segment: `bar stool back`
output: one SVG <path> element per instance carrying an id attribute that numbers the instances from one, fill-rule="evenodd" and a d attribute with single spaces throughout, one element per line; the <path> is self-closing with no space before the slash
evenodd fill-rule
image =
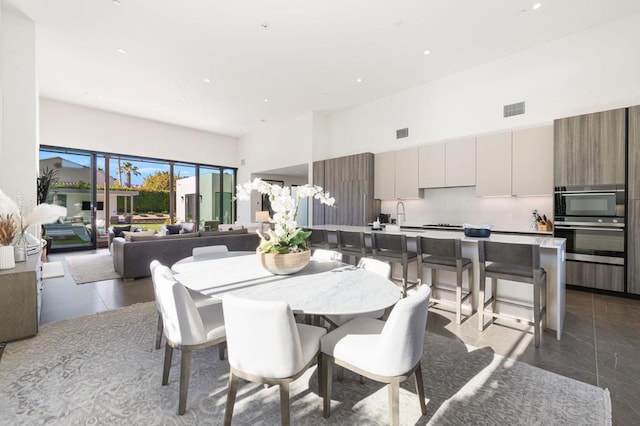
<path id="1" fill-rule="evenodd" d="M 323 249 L 335 249 L 337 246 L 337 244 L 329 242 L 328 234 L 327 230 L 323 229 L 316 229 L 304 228 L 303 230 L 307 232 L 310 231 L 312 232 L 307 240 L 307 244 L 310 249 L 314 249 L 318 248 Z"/>
<path id="2" fill-rule="evenodd" d="M 360 258 L 367 257 L 372 253 L 371 248 L 366 246 L 365 237 L 363 232 L 345 231 L 337 230 L 337 242 L 338 246 L 337 250 L 344 256 L 355 257 L 355 264 L 357 264 Z"/>
<path id="3" fill-rule="evenodd" d="M 443 291 L 455 291 L 448 288 L 438 286 L 437 271 L 451 271 L 456 273 L 456 285 L 455 290 L 456 298 L 454 303 L 456 310 L 456 320 L 457 324 L 461 324 L 461 311 L 462 305 L 467 299 L 471 298 L 471 312 L 469 316 L 473 313 L 474 306 L 473 299 L 473 264 L 470 258 L 462 258 L 461 239 L 445 239 L 422 237 L 418 237 L 417 241 L 418 267 L 418 276 L 424 284 L 423 274 L 425 268 L 431 268 L 431 287 Z M 468 291 L 464 291 L 462 284 L 463 278 L 463 271 L 468 270 Z M 452 303 L 449 301 L 438 297 L 434 297 L 434 292 L 432 289 L 432 294 L 431 301 L 435 303 Z"/>
<path id="4" fill-rule="evenodd" d="M 540 265 L 540 247 L 536 245 L 502 243 L 486 241 L 479 241 L 480 283 L 480 301 L 478 305 L 479 317 L 479 331 L 484 330 L 484 315 L 491 315 L 491 322 L 496 318 L 507 318 L 514 319 L 513 316 L 501 314 L 496 311 L 497 291 L 497 280 L 500 279 L 532 284 L 533 306 L 513 302 L 501 301 L 502 303 L 520 306 L 525 306 L 533 309 L 533 321 L 527 320 L 529 324 L 534 326 L 534 333 L 535 347 L 539 347 L 540 342 L 541 328 L 546 328 L 546 272 Z M 492 278 L 492 287 L 491 298 L 485 302 L 485 296 L 486 278 Z M 486 307 L 491 303 L 493 311 L 487 311 Z"/>
<path id="5" fill-rule="evenodd" d="M 406 235 L 402 234 L 389 234 L 378 232 L 372 233 L 373 258 L 390 262 L 398 263 L 402 265 L 403 278 L 403 297 L 406 297 L 408 289 L 417 285 L 416 283 L 409 286 L 408 281 L 408 263 L 417 260 L 417 252 L 408 252 Z"/>

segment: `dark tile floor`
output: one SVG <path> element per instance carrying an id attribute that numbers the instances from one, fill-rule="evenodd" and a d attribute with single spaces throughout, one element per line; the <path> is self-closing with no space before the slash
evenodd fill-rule
<path id="1" fill-rule="evenodd" d="M 532 330 L 523 325 L 505 321 L 497 321 L 482 332 L 477 330 L 477 319 L 475 315 L 456 326 L 454 313 L 436 306 L 431 308 L 428 320 L 428 331 L 458 339 L 469 345 L 488 348 L 500 354 L 552 372 L 608 389 L 611 394 L 614 425 L 640 424 L 640 300 L 636 300 L 568 290 L 563 339 L 558 342 L 553 331 L 545 331 L 540 348 L 534 348 Z M 77 285 L 71 277 L 64 262 L 65 254 L 51 254 L 48 261 L 63 261 L 65 277 L 49 279 L 45 281 L 40 322 L 45 323 L 154 300 L 151 278 L 124 281 L 120 279 Z M 94 250 L 71 255 L 85 254 L 92 255 Z"/>

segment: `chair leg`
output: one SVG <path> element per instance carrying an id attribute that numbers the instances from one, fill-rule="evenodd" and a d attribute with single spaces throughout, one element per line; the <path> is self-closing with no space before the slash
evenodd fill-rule
<path id="1" fill-rule="evenodd" d="M 468 271 L 468 289 L 471 295 L 470 297 L 471 311 L 470 315 L 472 315 L 474 311 L 475 306 L 477 310 L 477 305 L 475 299 L 473 290 L 475 286 L 473 270 L 473 268 L 469 268 Z"/>
<path id="2" fill-rule="evenodd" d="M 408 281 L 408 262 L 407 260 L 403 260 L 402 265 L 403 277 L 405 288 L 405 298 L 406 296 L 406 289 Z"/>
<path id="3" fill-rule="evenodd" d="M 230 426 L 231 424 L 238 386 L 239 378 L 232 373 L 230 373 L 229 384 L 225 413 L 224 424 L 226 426 Z"/>
<path id="4" fill-rule="evenodd" d="M 318 386 L 318 392 L 319 396 L 323 397 L 324 395 L 324 368 L 323 357 L 322 352 L 319 352 L 317 356 L 317 364 Z"/>
<path id="5" fill-rule="evenodd" d="M 337 380 L 341 382 L 344 380 L 344 368 L 340 366 L 338 366 L 337 375 Z"/>
<path id="6" fill-rule="evenodd" d="M 323 369 L 324 378 L 325 382 L 324 387 L 323 414 L 325 418 L 329 418 L 330 416 L 331 401 L 332 379 L 332 371 L 334 362 L 334 358 L 328 355 L 324 354 L 322 356 L 324 366 Z"/>
<path id="7" fill-rule="evenodd" d="M 540 317 L 541 311 L 541 295 L 540 282 L 534 282 L 533 286 L 534 294 L 534 306 L 533 310 L 534 332 L 534 343 L 536 348 L 540 346 L 541 323 Z"/>
<path id="8" fill-rule="evenodd" d="M 458 270 L 456 273 L 456 322 L 459 326 L 461 323 L 461 315 L 462 293 L 462 271 Z"/>
<path id="9" fill-rule="evenodd" d="M 281 422 L 283 426 L 290 426 L 290 414 L 289 391 L 289 382 L 284 382 L 279 385 L 280 395 L 281 417 Z"/>
<path id="10" fill-rule="evenodd" d="M 484 314 L 485 296 L 486 280 L 482 273 L 480 277 L 479 290 L 479 300 L 477 306 L 479 322 L 478 325 L 478 330 L 483 332 L 484 328 Z"/>
<path id="11" fill-rule="evenodd" d="M 183 415 L 186 410 L 186 406 L 188 390 L 189 377 L 190 373 L 191 351 L 183 349 L 181 351 L 181 363 L 180 380 L 179 401 L 178 414 Z"/>
<path id="12" fill-rule="evenodd" d="M 491 279 L 492 287 L 492 293 L 491 297 L 492 303 L 492 313 L 494 314 L 498 311 L 496 310 L 497 302 L 497 278 L 493 278 Z M 495 315 L 494 317 L 493 314 L 490 320 L 490 324 L 493 324 L 495 319 Z"/>
<path id="13" fill-rule="evenodd" d="M 389 400 L 390 420 L 390 425 L 395 426 L 399 425 L 399 382 L 395 380 L 388 384 L 389 390 L 388 396 Z"/>
<path id="14" fill-rule="evenodd" d="M 157 328 L 155 346 L 155 350 L 160 349 L 163 333 L 163 321 L 162 316 L 160 312 L 158 312 L 158 317 Z"/>
<path id="15" fill-rule="evenodd" d="M 422 373 L 421 368 L 421 362 L 419 362 L 417 367 L 415 371 L 415 380 L 417 392 L 418 394 L 421 411 L 422 415 L 426 415 L 426 409 L 424 389 Z"/>
<path id="16" fill-rule="evenodd" d="M 163 370 L 162 385 L 167 385 L 171 366 L 173 349 L 169 344 L 170 343 L 166 343 L 165 347 L 164 364 Z"/>
<path id="17" fill-rule="evenodd" d="M 219 358 L 220 360 L 224 360 L 226 346 L 226 342 L 223 342 L 218 345 L 219 354 Z"/>

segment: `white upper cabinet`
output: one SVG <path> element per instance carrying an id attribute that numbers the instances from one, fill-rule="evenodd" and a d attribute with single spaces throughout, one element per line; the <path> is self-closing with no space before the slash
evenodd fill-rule
<path id="1" fill-rule="evenodd" d="M 478 137 L 476 140 L 476 196 L 507 196 L 511 195 L 512 167 L 512 132 L 498 134 Z"/>
<path id="2" fill-rule="evenodd" d="M 380 153 L 375 154 L 375 166 L 374 197 L 378 199 L 385 200 L 417 198 L 421 197 L 419 186 L 419 153 L 418 148 L 411 148 L 402 150 Z"/>
<path id="3" fill-rule="evenodd" d="M 449 187 L 472 186 L 476 185 L 476 138 L 457 140 L 446 142 L 445 147 L 445 186 Z"/>
<path id="4" fill-rule="evenodd" d="M 439 188 L 445 186 L 445 143 L 436 143 L 419 147 L 419 188 Z"/>
<path id="5" fill-rule="evenodd" d="M 476 145 L 475 138 L 466 139 L 426 145 L 419 147 L 419 163 L 420 167 L 419 180 L 419 188 L 434 188 L 468 186 L 474 186 L 476 182 Z"/>
<path id="6" fill-rule="evenodd" d="M 395 198 L 403 199 L 410 198 L 421 198 L 419 187 L 419 148 L 410 148 L 401 150 L 395 151 Z"/>
<path id="7" fill-rule="evenodd" d="M 374 197 L 383 200 L 390 200 L 395 199 L 395 152 L 390 152 L 376 153 L 374 160 Z"/>
<path id="8" fill-rule="evenodd" d="M 553 179 L 554 173 L 553 164 L 554 142 L 554 134 L 553 125 L 514 131 L 512 143 L 512 195 L 548 195 L 553 193 Z"/>

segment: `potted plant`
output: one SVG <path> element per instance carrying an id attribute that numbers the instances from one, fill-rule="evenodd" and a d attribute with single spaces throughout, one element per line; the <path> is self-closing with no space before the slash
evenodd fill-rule
<path id="1" fill-rule="evenodd" d="M 308 264 L 310 257 L 310 252 L 306 241 L 312 232 L 305 232 L 298 226 L 297 219 L 298 206 L 301 200 L 308 197 L 316 198 L 322 203 L 330 206 L 334 206 L 335 200 L 319 186 L 309 185 L 298 186 L 295 197 L 291 195 L 291 191 L 289 187 L 268 183 L 258 178 L 250 182 L 237 186 L 236 198 L 240 200 L 249 200 L 251 192 L 255 191 L 268 196 L 274 213 L 271 221 L 274 225 L 273 229 L 268 229 L 266 238 L 260 231 L 261 243 L 257 249 L 258 259 L 262 266 L 271 272 L 277 274 L 290 274 L 298 271 Z"/>

